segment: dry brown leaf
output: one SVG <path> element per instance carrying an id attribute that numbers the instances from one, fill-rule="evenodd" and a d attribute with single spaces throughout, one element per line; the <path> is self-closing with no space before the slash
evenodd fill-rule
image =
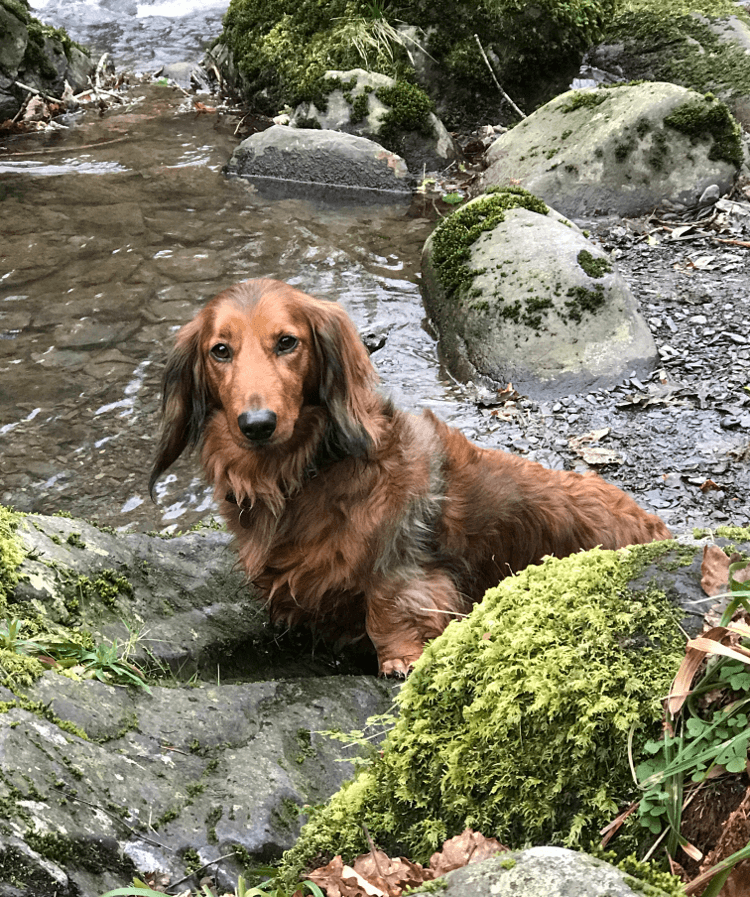
<path id="1" fill-rule="evenodd" d="M 439 878 L 450 871 L 492 856 L 499 852 L 509 850 L 493 838 L 487 838 L 481 834 L 467 828 L 461 834 L 445 842 L 441 851 L 434 853 L 430 860 L 429 868 L 433 878 Z"/>
<path id="2" fill-rule="evenodd" d="M 398 897 L 407 887 L 415 887 L 431 877 L 422 866 L 403 857 L 392 859 L 385 853 L 379 850 L 373 850 L 369 853 L 358 857 L 354 862 L 353 867 L 356 872 L 371 883 L 381 888 L 392 897 Z"/>
<path id="3" fill-rule="evenodd" d="M 343 863 L 342 856 L 338 855 L 325 866 L 311 871 L 306 877 L 324 889 L 329 897 L 385 897 L 387 892 L 368 882 L 351 867 Z"/>
<path id="4" fill-rule="evenodd" d="M 715 545 L 704 545 L 701 569 L 701 586 L 706 595 L 712 597 L 726 591 L 728 587 L 728 572 L 730 560 L 723 550 Z"/>
<path id="5" fill-rule="evenodd" d="M 306 878 L 325 890 L 327 897 L 399 897 L 405 889 L 417 887 L 425 882 L 441 876 L 447 872 L 507 850 L 494 838 L 489 839 L 467 828 L 462 834 L 446 841 L 441 851 L 434 853 L 428 869 L 403 857 L 391 858 L 385 853 L 373 847 L 369 853 L 359 856 L 351 866 L 344 864 L 341 855 L 337 856 L 326 865 L 308 873 Z"/>
<path id="6" fill-rule="evenodd" d="M 568 441 L 572 450 L 591 466 L 600 466 L 608 464 L 617 464 L 622 463 L 622 457 L 616 452 L 610 449 L 604 448 L 596 444 L 610 433 L 610 428 L 601 428 L 575 437 L 571 437 Z"/>
<path id="7" fill-rule="evenodd" d="M 515 389 L 510 381 L 505 388 L 497 389 L 497 399 L 501 402 L 516 401 L 522 397 Z"/>
<path id="8" fill-rule="evenodd" d="M 730 624 L 730 627 L 716 626 L 704 633 L 702 637 L 688 641 L 685 655 L 671 688 L 667 703 L 667 711 L 673 719 L 681 708 L 690 693 L 690 688 L 694 675 L 707 655 L 721 655 L 750 665 L 750 651 L 737 644 L 733 647 L 722 644 L 723 639 L 730 638 L 737 643 L 737 634 L 744 634 L 745 627 L 741 624 Z"/>

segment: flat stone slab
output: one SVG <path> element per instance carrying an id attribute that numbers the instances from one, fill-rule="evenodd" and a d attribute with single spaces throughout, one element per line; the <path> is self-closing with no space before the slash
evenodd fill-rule
<path id="1" fill-rule="evenodd" d="M 245 139 L 235 150 L 224 170 L 226 175 L 247 178 L 262 189 L 281 185 L 308 196 L 312 190 L 315 195 L 349 197 L 353 198 L 366 194 L 382 194 L 381 198 L 401 200 L 411 197 L 411 179 L 404 160 L 376 143 L 363 137 L 331 130 L 303 129 L 276 125 Z"/>

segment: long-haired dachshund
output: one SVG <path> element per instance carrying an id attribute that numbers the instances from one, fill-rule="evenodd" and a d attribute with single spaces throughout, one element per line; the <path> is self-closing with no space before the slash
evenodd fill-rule
<path id="1" fill-rule="evenodd" d="M 272 619 L 313 624 L 332 639 L 369 637 L 376 649 L 381 674 L 406 675 L 428 640 L 440 634 L 453 616 L 465 612 L 502 578 L 550 555 L 562 556 L 599 546 L 609 549 L 671 537 L 661 519 L 642 510 L 630 497 L 597 476 L 555 471 L 501 451 L 479 448 L 427 411 L 416 417 L 398 410 L 375 390 L 376 374 L 356 329 L 340 305 L 313 298 L 284 283 L 260 278 L 225 289 L 179 332 L 164 375 L 163 396 L 164 426 L 149 486 L 187 449 L 201 443 L 203 468 L 237 543 L 242 566 L 268 603 Z"/>

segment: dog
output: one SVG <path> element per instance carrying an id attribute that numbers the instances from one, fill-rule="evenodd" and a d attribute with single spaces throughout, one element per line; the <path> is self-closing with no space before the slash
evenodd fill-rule
<path id="1" fill-rule="evenodd" d="M 596 475 L 551 470 L 503 451 L 480 448 L 426 410 L 420 417 L 398 410 L 375 389 L 378 377 L 353 322 L 336 302 L 318 300 L 283 282 L 256 278 L 225 289 L 179 331 L 163 378 L 163 426 L 149 485 L 152 498 L 155 481 L 185 451 L 200 445 L 203 468 L 236 543 L 242 566 L 267 603 L 272 620 L 310 624 L 334 641 L 369 637 L 376 651 L 380 674 L 405 677 L 429 641 L 503 578 L 551 555 L 559 557 L 598 546 L 607 549 L 671 538 L 665 523 Z"/>

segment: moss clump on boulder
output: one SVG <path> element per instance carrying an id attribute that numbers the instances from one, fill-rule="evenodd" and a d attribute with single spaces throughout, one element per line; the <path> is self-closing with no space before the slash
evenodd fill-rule
<path id="1" fill-rule="evenodd" d="M 346 862 L 367 849 L 364 825 L 380 848 L 405 852 L 414 860 L 425 861 L 441 842 L 469 826 L 513 848 L 531 844 L 585 845 L 635 794 L 628 763 L 628 737 L 633 732 L 635 750 L 654 734 L 662 713 L 662 700 L 683 656 L 684 644 L 675 609 L 658 588 L 636 591 L 628 584 L 674 545 L 666 542 L 617 551 L 593 551 L 531 567 L 491 589 L 465 621 L 451 624 L 443 635 L 430 644 L 398 696 L 399 715 L 379 754 L 308 821 L 296 846 L 285 855 L 283 871 L 290 883 L 309 860 L 327 853 L 341 853 Z M 633 839 L 620 839 L 629 850 Z"/>
<path id="2" fill-rule="evenodd" d="M 702 99 L 693 99 L 682 104 L 664 119 L 664 124 L 696 140 L 711 140 L 713 145 L 708 155 L 708 159 L 717 160 L 723 159 L 740 167 L 743 160 L 743 153 L 740 127 L 725 104 L 719 101 L 712 94 L 708 94 Z"/>
<path id="3" fill-rule="evenodd" d="M 7 610 L 7 600 L 13 593 L 19 577 L 17 571 L 25 556 L 25 552 L 15 534 L 21 515 L 15 512 L 10 508 L 0 505 L 0 619 L 5 617 Z"/>
<path id="4" fill-rule="evenodd" d="M 459 292 L 470 288 L 477 273 L 466 264 L 470 258 L 470 249 L 483 232 L 490 231 L 503 221 L 505 212 L 512 208 L 524 208 L 545 216 L 550 211 L 545 203 L 523 188 L 513 187 L 495 187 L 488 190 L 483 198 L 456 211 L 440 222 L 433 235 L 432 262 L 441 285 L 449 298 Z"/>
<path id="5" fill-rule="evenodd" d="M 612 265 L 606 258 L 594 257 L 591 252 L 582 249 L 578 254 L 577 259 L 578 263 L 588 276 L 595 279 L 600 278 L 613 271 Z"/>
<path id="6" fill-rule="evenodd" d="M 220 40 L 231 52 L 246 94 L 262 112 L 275 113 L 283 106 L 319 101 L 322 79 L 326 70 L 361 67 L 397 78 L 414 76 L 414 66 L 435 69 L 430 77 L 419 71 L 416 76 L 425 86 L 436 78 L 465 85 L 497 110 L 497 96 L 473 34 L 481 34 L 484 48 L 494 58 L 499 79 L 509 89 L 526 89 L 535 76 L 548 82 L 550 68 L 574 61 L 577 68 L 582 53 L 601 33 L 615 6 L 614 0 L 540 0 L 531 7 L 512 0 L 483 0 L 457 3 L 453 0 L 411 0 L 405 5 L 375 4 L 367 0 L 231 0 Z M 415 38 L 405 38 L 405 25 L 415 31 Z M 444 96 L 444 84 L 437 85 L 434 96 Z"/>

